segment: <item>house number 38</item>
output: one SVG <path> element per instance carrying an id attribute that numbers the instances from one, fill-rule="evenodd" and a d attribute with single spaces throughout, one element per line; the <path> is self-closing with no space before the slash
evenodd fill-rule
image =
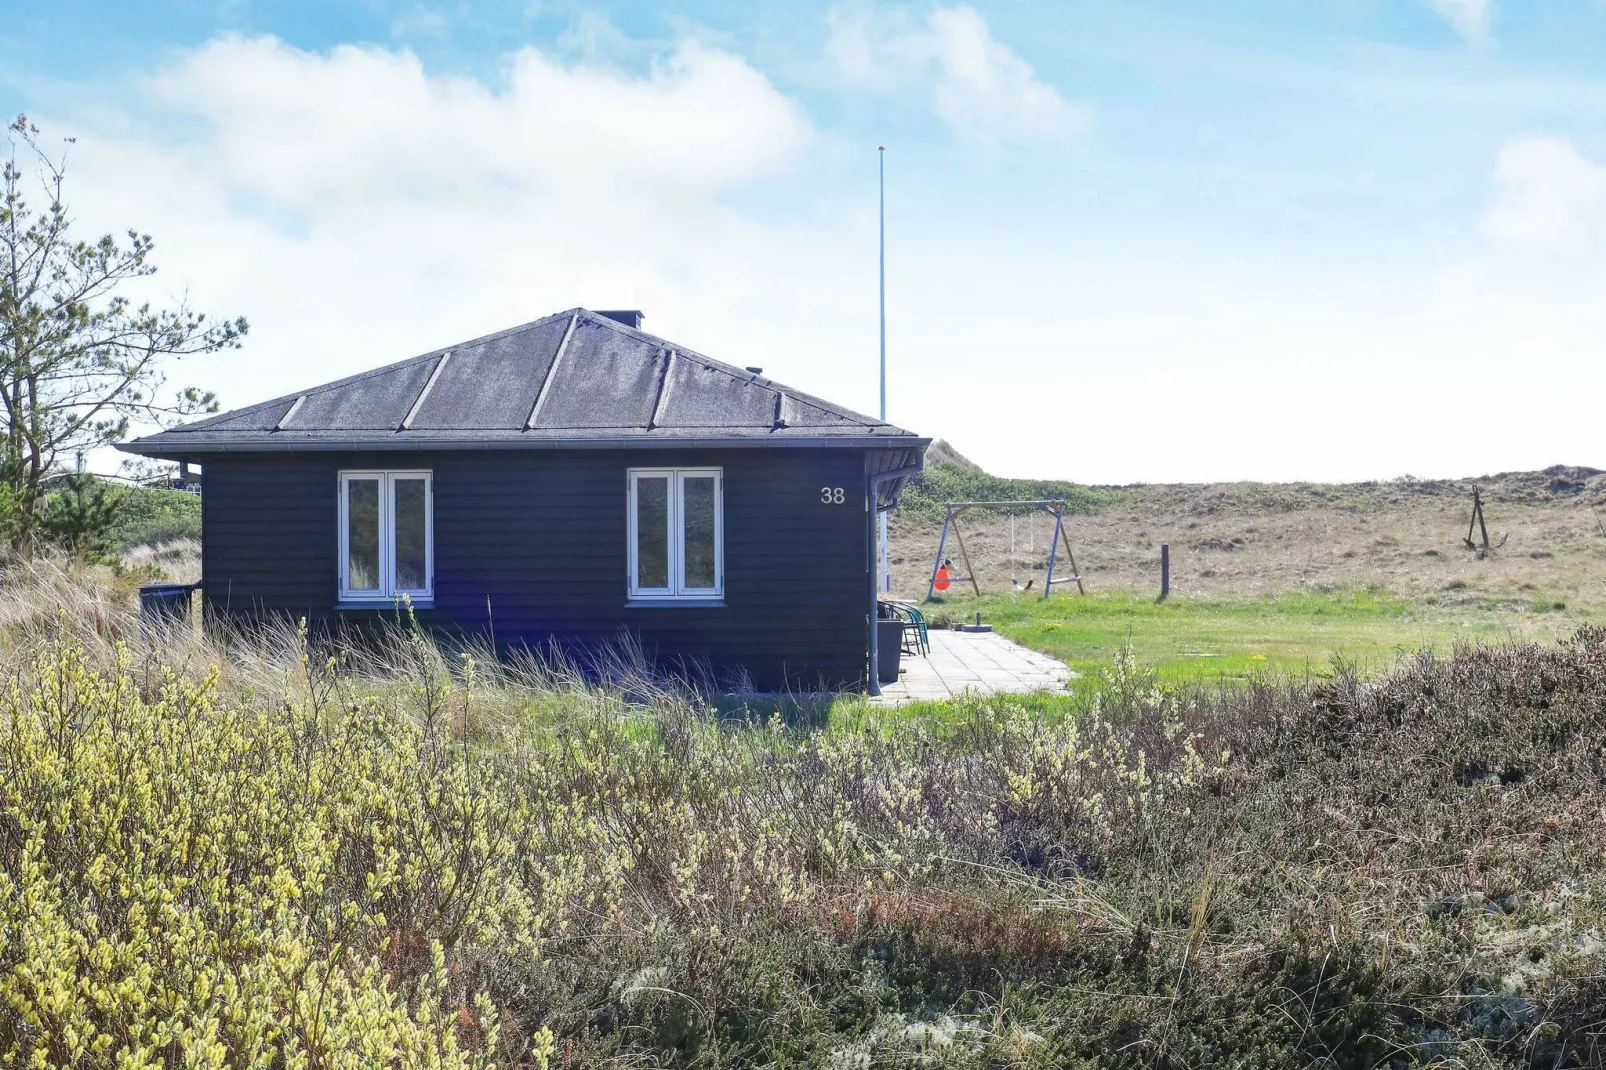
<path id="1" fill-rule="evenodd" d="M 840 487 L 822 487 L 820 490 L 821 497 L 820 499 L 823 504 L 843 504 L 845 500 L 844 488 Z"/>

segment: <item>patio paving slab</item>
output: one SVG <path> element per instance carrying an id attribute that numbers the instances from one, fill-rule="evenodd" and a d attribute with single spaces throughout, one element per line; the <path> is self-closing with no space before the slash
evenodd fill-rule
<path id="1" fill-rule="evenodd" d="M 899 705 L 912 701 L 949 699 L 968 691 L 979 694 L 1064 691 L 1077 674 L 1062 662 L 1013 642 L 999 634 L 932 630 L 929 634 L 931 650 L 929 658 L 904 655 L 899 683 L 884 685 L 878 704 Z"/>

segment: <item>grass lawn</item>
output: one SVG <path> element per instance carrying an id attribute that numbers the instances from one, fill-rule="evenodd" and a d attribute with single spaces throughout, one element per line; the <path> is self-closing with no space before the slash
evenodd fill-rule
<path id="1" fill-rule="evenodd" d="M 1115 653 L 1130 642 L 1140 664 L 1165 682 L 1235 682 L 1261 675 L 1302 675 L 1328 669 L 1337 655 L 1371 672 L 1389 669 L 1401 656 L 1427 647 L 1448 653 L 1458 639 L 1547 641 L 1573 633 L 1582 617 L 1540 606 L 1481 599 L 1458 605 L 1422 605 L 1384 591 L 1364 589 L 1325 593 L 1291 592 L 1254 600 L 1214 601 L 1176 598 L 1158 606 L 1151 597 L 1128 593 L 1058 594 L 1048 601 L 1029 595 L 953 597 L 926 605 L 927 617 L 969 619 L 978 611 L 1003 634 L 1027 646 L 1058 658 L 1085 676 L 1097 678 L 1098 669 L 1110 665 Z"/>

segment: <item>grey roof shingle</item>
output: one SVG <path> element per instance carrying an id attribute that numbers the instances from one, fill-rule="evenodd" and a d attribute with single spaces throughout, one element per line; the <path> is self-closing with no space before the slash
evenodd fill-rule
<path id="1" fill-rule="evenodd" d="M 304 391 L 195 422 L 121 445 L 129 453 L 178 459 L 222 452 L 292 449 L 555 448 L 662 445 L 859 445 L 923 447 L 927 442 L 904 430 L 777 384 L 752 372 L 723 364 L 600 314 L 577 308 L 481 338 Z"/>

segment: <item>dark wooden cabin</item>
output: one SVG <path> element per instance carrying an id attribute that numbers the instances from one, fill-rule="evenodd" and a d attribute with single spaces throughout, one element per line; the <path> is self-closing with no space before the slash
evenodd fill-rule
<path id="1" fill-rule="evenodd" d="M 640 314 L 573 310 L 328 384 L 152 435 L 122 446 L 128 452 L 203 466 L 203 601 L 207 614 L 244 620 L 282 614 L 329 625 L 392 613 L 404 595 L 431 627 L 493 637 L 503 647 L 602 649 L 627 635 L 667 671 L 709 671 L 719 681 L 768 689 L 853 687 L 867 682 L 868 620 L 875 597 L 873 537 L 876 512 L 893 507 L 905 482 L 919 468 L 929 441 L 640 331 Z"/>

